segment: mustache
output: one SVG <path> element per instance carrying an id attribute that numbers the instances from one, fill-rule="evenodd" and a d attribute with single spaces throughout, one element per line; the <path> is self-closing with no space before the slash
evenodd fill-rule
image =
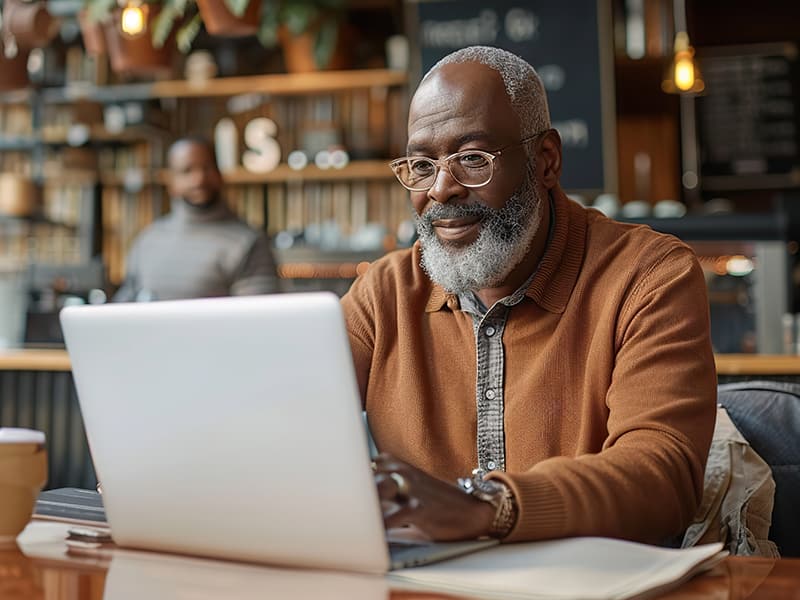
<path id="1" fill-rule="evenodd" d="M 421 219 L 426 223 L 430 224 L 434 221 L 442 219 L 452 219 L 472 217 L 487 218 L 493 215 L 495 211 L 489 207 L 481 203 L 463 204 L 446 204 L 434 203 L 426 212 L 421 215 Z"/>

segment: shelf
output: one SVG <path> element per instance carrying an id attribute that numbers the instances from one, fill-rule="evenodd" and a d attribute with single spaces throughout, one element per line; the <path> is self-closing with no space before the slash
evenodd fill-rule
<path id="1" fill-rule="evenodd" d="M 19 104 L 26 104 L 31 101 L 32 93 L 31 88 L 23 88 L 21 89 L 4 91 L 0 92 L 0 104 L 8 105 Z"/>
<path id="2" fill-rule="evenodd" d="M 168 80 L 145 83 L 102 86 L 80 83 L 74 83 L 61 88 L 44 89 L 41 94 L 45 102 L 60 103 L 87 100 L 102 102 L 110 102 L 167 98 L 195 98 L 229 96 L 254 93 L 277 95 L 294 95 L 332 92 L 379 87 L 393 87 L 407 85 L 408 76 L 407 72 L 385 69 L 366 69 L 346 71 L 329 71 L 295 74 L 279 74 L 218 78 L 199 82 L 190 82 L 186 80 Z"/>
<path id="3" fill-rule="evenodd" d="M 75 225 L 56 221 L 40 215 L 18 216 L 14 215 L 0 214 L 0 224 L 26 225 L 31 224 L 43 224 L 55 227 L 64 228 L 70 230 L 76 230 L 79 228 Z"/>
<path id="4" fill-rule="evenodd" d="M 227 185 L 243 185 L 288 182 L 368 180 L 394 180 L 394 175 L 388 165 L 388 160 L 366 160 L 364 161 L 354 161 L 342 169 L 321 169 L 313 165 L 307 167 L 299 171 L 291 169 L 285 164 L 280 165 L 272 171 L 264 173 L 255 173 L 239 168 L 234 171 L 224 173 L 224 180 Z M 146 185 L 162 185 L 166 182 L 167 172 L 163 170 L 153 173 L 148 173 L 143 170 L 141 184 Z M 100 179 L 103 185 L 112 186 L 124 186 L 126 178 L 125 173 L 107 173 L 101 175 Z"/>
<path id="5" fill-rule="evenodd" d="M 371 263 L 385 255 L 385 250 L 360 251 L 350 250 L 322 250 L 315 247 L 301 246 L 283 250 L 277 249 L 273 251 L 277 260 L 279 277 L 286 279 L 353 279 L 367 269 Z"/>
<path id="6" fill-rule="evenodd" d="M 721 175 L 717 176 L 707 175 L 702 176 L 701 181 L 702 188 L 706 191 L 721 192 L 752 190 L 775 190 L 792 189 L 800 187 L 800 166 L 793 168 L 789 173 L 752 175 Z"/>
<path id="7" fill-rule="evenodd" d="M 0 136 L 0 151 L 31 151 L 38 142 L 38 138 L 31 136 L 4 136 Z"/>
<path id="8" fill-rule="evenodd" d="M 265 173 L 255 173 L 242 169 L 223 174 L 226 184 L 244 184 L 267 183 L 290 181 L 336 181 L 357 179 L 362 180 L 391 180 L 395 177 L 388 165 L 389 160 L 366 160 L 352 162 L 342 169 L 321 169 L 314 165 L 310 165 L 301 170 L 293 170 L 285 164 L 280 164 L 275 170 Z"/>
<path id="9" fill-rule="evenodd" d="M 101 180 L 96 170 L 70 169 L 72 170 L 55 173 L 45 173 L 42 178 L 43 185 L 84 185 L 86 186 L 95 185 Z"/>
<path id="10" fill-rule="evenodd" d="M 141 126 L 131 126 L 117 133 L 107 131 L 104 126 L 99 124 L 90 126 L 88 136 L 85 142 L 74 147 L 81 147 L 97 143 L 125 143 L 147 141 L 157 135 L 166 137 L 166 132 L 155 127 Z M 45 144 L 56 145 L 72 145 L 69 140 L 69 126 L 52 126 L 44 129 L 42 133 L 41 142 Z"/>

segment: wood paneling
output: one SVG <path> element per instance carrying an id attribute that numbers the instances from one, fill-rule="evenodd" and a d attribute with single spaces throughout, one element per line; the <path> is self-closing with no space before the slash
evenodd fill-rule
<path id="1" fill-rule="evenodd" d="M 619 114 L 617 120 L 618 158 L 619 180 L 619 196 L 622 203 L 634 200 L 643 200 L 652 203 L 665 199 L 680 200 L 680 168 L 679 161 L 678 116 L 667 113 L 647 114 Z M 634 165 L 638 153 L 646 154 L 650 159 L 650 174 L 637 184 L 637 177 Z"/>

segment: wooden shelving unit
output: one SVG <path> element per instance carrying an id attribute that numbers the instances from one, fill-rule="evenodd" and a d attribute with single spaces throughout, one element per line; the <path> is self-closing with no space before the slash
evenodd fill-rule
<path id="1" fill-rule="evenodd" d="M 166 80 L 143 83 L 100 85 L 80 82 L 0 94 L 0 105 L 30 105 L 32 134 L 0 137 L 0 151 L 27 154 L 36 178 L 52 191 L 67 190 L 66 199 L 51 212 L 93 219 L 75 235 L 93 231 L 90 246 L 101 253 L 111 285 L 121 282 L 127 249 L 138 232 L 168 209 L 163 153 L 171 139 L 186 132 L 205 132 L 223 116 L 234 119 L 241 144 L 244 125 L 252 118 L 269 115 L 279 126 L 278 140 L 283 149 L 305 148 L 304 132 L 321 126 L 338 128 L 339 142 L 352 154 L 371 158 L 354 160 L 342 169 L 321 169 L 312 163 L 298 171 L 283 163 L 270 172 L 250 172 L 241 166 L 224 174 L 229 202 L 242 219 L 272 235 L 289 230 L 295 235 L 311 223 L 336 220 L 346 237 L 367 223 L 381 222 L 393 233 L 401 219 L 407 218 L 403 198 L 393 190 L 393 174 L 388 165 L 391 153 L 403 143 L 404 126 L 402 94 L 408 83 L 408 72 L 387 69 L 360 69 L 296 74 L 271 74 L 215 78 L 203 81 Z M 366 260 L 356 254 L 339 262 L 319 256 L 295 269 L 290 261 L 284 276 L 306 278 L 309 264 L 311 277 L 348 279 L 355 276 L 357 266 Z M 145 114 L 142 124 L 130 124 L 121 132 L 110 132 L 104 129 L 97 105 L 123 104 L 139 101 Z M 227 109 L 226 98 L 253 96 L 255 109 L 242 114 Z M 68 192 L 78 187 L 96 196 L 93 210 L 86 212 Z M 88 131 L 72 131 L 76 123 L 87 123 Z"/>
<path id="2" fill-rule="evenodd" d="M 407 84 L 408 76 L 406 72 L 383 69 L 366 69 L 349 71 L 335 71 L 295 74 L 275 74 L 252 76 L 217 78 L 196 82 L 184 80 L 166 80 L 146 83 L 98 86 L 82 84 L 72 84 L 62 88 L 52 88 L 41 91 L 44 103 L 67 103 L 83 100 L 102 102 L 114 102 L 122 100 L 144 100 L 158 98 L 197 98 L 222 97 L 255 93 L 274 95 L 302 95 L 360 89 L 401 86 Z"/>

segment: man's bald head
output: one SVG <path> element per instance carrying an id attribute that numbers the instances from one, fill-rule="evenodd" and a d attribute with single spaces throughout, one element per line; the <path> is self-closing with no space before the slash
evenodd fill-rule
<path id="1" fill-rule="evenodd" d="M 526 61 L 510 52 L 498 48 L 485 46 L 472 46 L 455 51 L 443 58 L 426 73 L 423 82 L 439 69 L 448 64 L 475 62 L 486 66 L 500 73 L 508 97 L 521 125 L 520 137 L 527 137 L 551 128 L 549 111 L 546 94 L 543 83 L 533 67 Z"/>
<path id="2" fill-rule="evenodd" d="M 177 139 L 170 146 L 167 153 L 167 165 L 171 166 L 176 156 L 182 154 L 187 147 L 195 146 L 204 150 L 212 159 L 216 168 L 216 154 L 214 146 L 207 138 L 197 135 L 189 135 Z"/>

